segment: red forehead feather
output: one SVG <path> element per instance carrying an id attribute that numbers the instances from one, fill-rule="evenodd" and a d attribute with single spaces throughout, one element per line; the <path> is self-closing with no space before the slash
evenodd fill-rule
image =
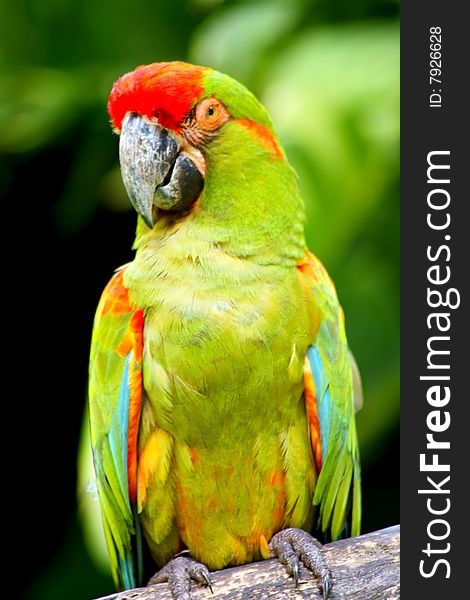
<path id="1" fill-rule="evenodd" d="M 121 130 L 122 121 L 127 112 L 133 112 L 150 117 L 156 116 L 163 126 L 179 132 L 181 122 L 204 90 L 202 83 L 204 75 L 207 69 L 181 62 L 170 62 L 168 63 L 157 63 L 137 67 L 134 71 L 126 74 L 116 81 L 111 91 L 108 103 L 108 111 L 114 128 Z"/>

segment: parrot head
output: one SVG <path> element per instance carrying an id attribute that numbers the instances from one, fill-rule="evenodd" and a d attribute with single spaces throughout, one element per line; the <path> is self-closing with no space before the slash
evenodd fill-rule
<path id="1" fill-rule="evenodd" d="M 233 124 L 250 135 L 275 160 L 285 161 L 268 114 L 258 100 L 240 83 L 228 76 L 208 68 L 181 62 L 168 62 L 140 66 L 116 81 L 109 96 L 108 110 L 114 130 L 120 134 L 120 161 L 122 178 L 130 200 L 149 228 L 154 227 L 156 208 L 168 211 L 182 212 L 190 210 L 203 191 L 208 173 L 208 154 L 228 124 Z M 219 144 L 218 149 L 226 159 L 232 151 L 228 146 Z M 234 156 L 232 163 L 238 161 L 239 167 L 244 168 L 239 157 Z M 238 150 L 244 141 L 238 136 Z"/>
<path id="2" fill-rule="evenodd" d="M 192 239 L 204 240 L 231 255 L 248 258 L 262 264 L 295 264 L 305 251 L 304 226 L 304 207 L 295 173 L 289 164 L 277 138 L 267 111 L 251 92 L 236 80 L 212 69 L 181 62 L 167 62 L 140 66 L 116 80 L 109 97 L 108 110 L 113 128 L 120 136 L 120 162 L 122 179 L 131 202 L 139 215 L 134 247 L 138 249 L 156 236 L 171 236 L 177 228 L 181 234 L 190 230 Z"/>

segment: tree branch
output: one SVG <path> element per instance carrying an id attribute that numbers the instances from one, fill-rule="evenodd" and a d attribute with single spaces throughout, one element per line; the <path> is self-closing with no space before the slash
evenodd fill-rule
<path id="1" fill-rule="evenodd" d="M 360 536 L 331 543 L 324 546 L 324 555 L 332 574 L 333 587 L 328 599 L 333 600 L 353 598 L 357 600 L 391 600 L 400 598 L 399 559 L 400 526 L 396 526 Z M 303 570 L 299 589 L 295 588 L 292 578 L 288 577 L 284 569 L 275 558 L 211 573 L 214 592 L 212 596 L 209 591 L 194 584 L 191 593 L 193 600 L 248 600 L 259 600 L 268 598 L 291 599 L 307 598 L 322 599 L 317 580 L 307 572 Z M 96 600 L 172 600 L 166 583 L 147 588 L 139 588 L 111 595 Z"/>

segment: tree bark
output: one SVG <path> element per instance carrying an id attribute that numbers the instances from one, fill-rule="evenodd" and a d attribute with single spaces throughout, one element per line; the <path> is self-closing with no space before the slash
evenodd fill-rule
<path id="1" fill-rule="evenodd" d="M 400 598 L 399 558 L 400 530 L 399 525 L 357 537 L 342 540 L 323 546 L 325 558 L 332 573 L 333 587 L 329 595 L 329 600 L 349 599 L 360 600 L 391 600 Z M 291 600 L 303 598 L 322 599 L 317 580 L 306 571 L 302 571 L 298 589 L 296 589 L 292 578 L 288 576 L 283 566 L 275 558 L 211 573 L 213 585 L 213 596 L 208 589 L 194 584 L 191 591 L 193 600 L 258 600 L 272 598 Z M 166 583 L 147 588 L 139 588 L 111 595 L 97 600 L 172 600 Z"/>

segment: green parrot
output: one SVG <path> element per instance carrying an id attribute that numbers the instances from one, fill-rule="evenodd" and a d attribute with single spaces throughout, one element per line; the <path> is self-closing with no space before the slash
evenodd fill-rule
<path id="1" fill-rule="evenodd" d="M 333 582 L 313 530 L 330 539 L 360 532 L 361 510 L 360 464 L 354 411 L 361 399 L 360 379 L 346 340 L 343 315 L 333 284 L 320 261 L 307 249 L 304 237 L 304 209 L 295 173 L 288 162 L 264 107 L 241 83 L 212 69 L 175 61 L 141 66 L 120 78 L 111 89 L 108 109 L 114 131 L 120 135 L 120 163 L 123 183 L 138 215 L 134 261 L 118 269 L 104 291 L 95 316 L 90 360 L 89 407 L 92 448 L 99 497 L 113 577 L 118 588 L 128 589 L 143 584 L 148 555 L 160 569 L 150 582 L 168 581 L 175 600 L 189 599 L 191 580 L 211 585 L 209 571 L 276 556 L 298 582 L 300 561 L 317 577 L 325 599 Z"/>

